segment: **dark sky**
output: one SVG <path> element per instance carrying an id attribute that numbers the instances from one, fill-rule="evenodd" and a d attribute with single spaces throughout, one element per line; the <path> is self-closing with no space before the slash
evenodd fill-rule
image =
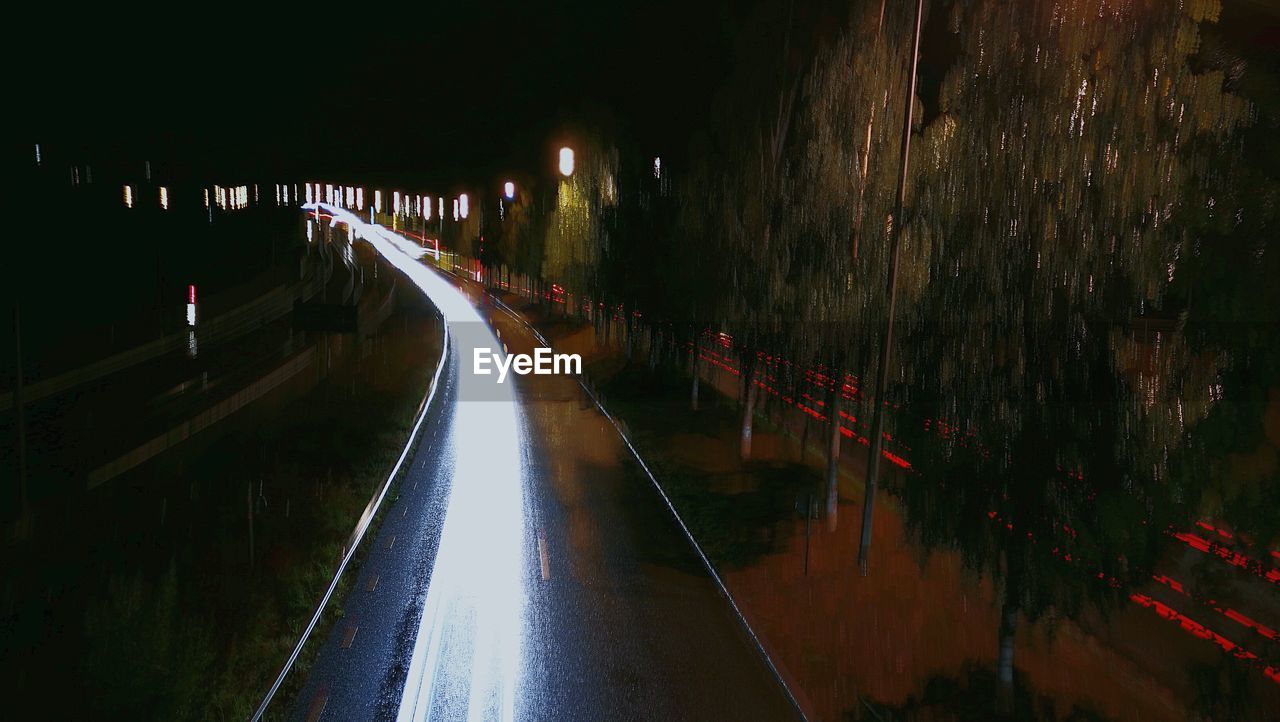
<path id="1" fill-rule="evenodd" d="M 18 74 L 19 94 L 30 101 L 29 134 L 52 157 L 90 160 L 103 166 L 151 159 L 160 175 L 174 176 L 290 173 L 378 175 L 436 182 L 473 179 L 551 164 L 555 129 L 587 108 L 607 109 L 645 151 L 678 155 L 709 106 L 711 91 L 728 70 L 732 15 L 720 0 L 636 2 L 427 2 L 405 9 L 378 3 L 352 3 L 341 17 L 316 10 L 288 12 L 205 3 L 170 7 L 173 13 L 63 10 L 30 20 L 19 44 L 26 69 Z"/>

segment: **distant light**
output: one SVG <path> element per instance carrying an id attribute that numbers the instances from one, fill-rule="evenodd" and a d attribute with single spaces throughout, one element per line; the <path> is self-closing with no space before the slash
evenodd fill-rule
<path id="1" fill-rule="evenodd" d="M 196 287 L 193 283 L 188 285 L 186 315 L 188 327 L 194 327 L 196 324 Z"/>
<path id="2" fill-rule="evenodd" d="M 655 157 L 654 162 L 654 176 L 657 180 L 661 178 L 661 157 Z"/>
<path id="3" fill-rule="evenodd" d="M 363 188 L 356 188 L 356 209 L 362 211 L 364 204 Z"/>
<path id="4" fill-rule="evenodd" d="M 432 201 L 429 195 L 425 199 L 425 211 L 424 215 L 425 219 L 430 220 L 432 216 Z"/>
<path id="5" fill-rule="evenodd" d="M 443 197 L 438 197 L 438 212 L 439 216 L 443 221 L 444 216 L 444 212 Z"/>
<path id="6" fill-rule="evenodd" d="M 459 196 L 459 213 L 462 219 L 468 218 L 469 214 L 469 200 L 467 194 L 464 193 Z"/>
<path id="7" fill-rule="evenodd" d="M 35 161 L 37 166 L 41 165 L 42 161 L 41 149 L 40 144 L 36 143 L 35 146 Z"/>
<path id="8" fill-rule="evenodd" d="M 379 190 L 375 190 L 374 197 L 374 211 L 378 213 L 382 213 L 382 192 Z"/>
<path id="9" fill-rule="evenodd" d="M 160 204 L 162 208 L 167 210 L 169 207 L 168 191 L 166 187 L 159 187 L 159 196 Z"/>
<path id="10" fill-rule="evenodd" d="M 513 182 L 507 181 L 504 186 L 504 191 L 505 197 L 509 200 L 514 199 L 515 190 L 515 186 Z"/>
<path id="11" fill-rule="evenodd" d="M 393 194 L 393 212 L 396 216 L 400 214 L 401 206 L 400 202 L 401 196 L 400 192 L 396 191 Z"/>
<path id="12" fill-rule="evenodd" d="M 571 176 L 574 171 L 575 164 L 574 151 L 568 147 L 562 147 L 559 152 L 559 169 L 561 174 L 566 177 Z"/>
<path id="13" fill-rule="evenodd" d="M 210 198 L 209 189 L 205 188 L 203 191 L 204 200 L 204 204 L 206 208 L 210 208 Z M 310 188 L 308 185 L 308 202 L 310 202 Z"/>
<path id="14" fill-rule="evenodd" d="M 459 219 L 459 203 L 458 199 L 454 199 L 452 203 L 453 214 L 453 218 L 456 223 Z"/>
<path id="15" fill-rule="evenodd" d="M 310 204 L 314 202 L 311 184 L 310 186 L 309 182 L 306 186 L 306 194 L 305 192 L 306 199 L 306 203 Z"/>
<path id="16" fill-rule="evenodd" d="M 123 197 L 126 207 L 131 208 L 133 207 L 133 191 L 130 185 L 125 185 L 123 188 Z"/>

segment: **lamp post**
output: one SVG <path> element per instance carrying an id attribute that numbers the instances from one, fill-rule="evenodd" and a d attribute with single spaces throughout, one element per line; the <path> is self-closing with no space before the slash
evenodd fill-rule
<path id="1" fill-rule="evenodd" d="M 887 287 L 888 294 L 887 319 L 883 336 L 881 340 L 870 435 L 862 524 L 858 559 L 860 571 L 863 576 L 869 573 L 868 557 L 871 544 L 874 503 L 882 449 L 884 401 L 894 324 L 897 278 L 899 266 L 901 240 L 904 224 L 903 220 L 915 96 L 917 81 L 917 71 L 921 34 L 923 0 L 917 0 L 913 25 L 914 33 L 909 65 L 908 85 L 905 104 L 900 156 L 900 168 L 895 205 L 890 227 L 890 258 Z"/>

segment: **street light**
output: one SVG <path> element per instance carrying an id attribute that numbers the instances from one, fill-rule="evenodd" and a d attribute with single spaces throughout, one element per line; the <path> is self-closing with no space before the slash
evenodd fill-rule
<path id="1" fill-rule="evenodd" d="M 561 148 L 559 152 L 559 169 L 561 174 L 566 177 L 571 176 L 574 170 L 574 151 L 570 148 L 566 146 Z"/>
<path id="2" fill-rule="evenodd" d="M 866 577 L 869 572 L 869 551 L 871 546 L 875 499 L 883 440 L 883 428 L 885 397 L 894 332 L 894 319 L 902 233 L 905 225 L 904 213 L 914 107 L 913 103 L 918 81 L 918 64 L 921 41 L 923 0 L 916 0 L 913 41 L 909 58 L 909 78 L 906 92 L 896 199 L 889 229 L 889 265 L 887 283 L 887 317 L 880 345 L 873 411 L 870 430 L 867 470 L 865 478 L 863 514 L 859 548 L 859 565 L 861 574 Z"/>
<path id="3" fill-rule="evenodd" d="M 504 194 L 507 199 L 510 200 L 514 198 L 515 190 L 515 186 L 513 182 L 507 181 L 504 185 Z"/>

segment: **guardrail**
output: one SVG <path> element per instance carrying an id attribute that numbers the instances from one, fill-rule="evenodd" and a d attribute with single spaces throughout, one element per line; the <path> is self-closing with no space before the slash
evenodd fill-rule
<path id="1" fill-rule="evenodd" d="M 90 490 L 115 477 L 141 464 L 213 425 L 273 390 L 310 366 L 316 358 L 315 348 L 311 347 L 291 358 L 254 382 L 235 393 L 165 431 L 118 457 L 91 470 L 87 476 L 86 489 Z"/>
<path id="2" fill-rule="evenodd" d="M 291 312 L 294 300 L 315 295 L 322 289 L 326 279 L 318 275 L 309 280 L 283 286 L 203 323 L 197 329 L 197 342 L 207 344 L 218 343 L 254 330 Z M 67 391 L 151 359 L 187 347 L 189 334 L 184 330 L 160 338 L 47 379 L 23 385 L 23 403 L 26 404 Z M 14 396 L 11 390 L 0 395 L 0 411 L 5 411 L 13 407 Z"/>

